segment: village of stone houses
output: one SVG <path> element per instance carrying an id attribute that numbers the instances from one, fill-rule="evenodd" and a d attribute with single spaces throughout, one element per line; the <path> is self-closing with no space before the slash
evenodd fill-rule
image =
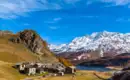
<path id="1" fill-rule="evenodd" d="M 76 71 L 76 67 L 74 66 L 65 67 L 63 64 L 59 63 L 45 63 L 47 64 L 43 63 L 45 64 L 38 62 L 24 62 L 22 63 L 16 63 L 15 67 L 14 65 L 13 67 L 18 70 L 21 74 L 25 74 L 29 76 L 33 75 L 34 77 L 34 75 L 45 74 L 44 77 L 49 76 L 64 76 L 66 74 L 74 74 Z"/>

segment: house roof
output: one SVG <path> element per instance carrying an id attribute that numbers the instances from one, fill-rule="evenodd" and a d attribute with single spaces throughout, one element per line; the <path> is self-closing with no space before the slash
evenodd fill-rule
<path id="1" fill-rule="evenodd" d="M 77 67 L 73 66 L 68 66 L 71 68 L 75 69 Z"/>

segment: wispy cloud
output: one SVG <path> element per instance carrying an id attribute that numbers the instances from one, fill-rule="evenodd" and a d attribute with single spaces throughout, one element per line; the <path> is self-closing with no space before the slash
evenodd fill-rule
<path id="1" fill-rule="evenodd" d="M 66 3 L 73 4 L 79 1 L 82 1 L 80 0 L 64 0 Z"/>
<path id="2" fill-rule="evenodd" d="M 68 9 L 68 7 L 72 7 L 76 6 L 75 3 L 81 2 L 86 0 L 83 0 L 53 0 L 55 1 L 51 0 L 0 0 L 0 18 L 5 19 L 12 19 L 16 18 L 20 16 L 25 16 L 29 14 L 29 12 L 45 10 L 56 10 L 63 9 L 67 7 Z M 87 0 L 86 1 L 87 6 L 88 5 L 89 5 L 95 2 L 110 3 L 112 4 L 110 5 L 117 5 L 115 6 L 122 5 L 130 5 L 130 0 Z"/>
<path id="3" fill-rule="evenodd" d="M 52 30 L 55 30 L 59 28 L 60 27 L 53 26 L 48 27 Z"/>
<path id="4" fill-rule="evenodd" d="M 79 1 L 82 1 L 80 0 L 58 0 L 54 1 L 50 0 L 0 0 L 0 18 L 7 19 L 13 18 L 17 18 L 19 16 L 23 16 L 27 14 L 29 12 L 43 10 L 54 10 L 61 9 L 67 7 L 64 5 L 69 4 L 73 4 Z"/>
<path id="5" fill-rule="evenodd" d="M 88 1 L 87 0 L 86 5 L 88 5 L 92 4 L 92 1 Z"/>
<path id="6" fill-rule="evenodd" d="M 100 16 L 82 16 L 80 17 L 89 18 L 98 18 Z"/>
<path id="7" fill-rule="evenodd" d="M 101 2 L 112 3 L 116 5 L 125 5 L 130 3 L 130 0 L 100 0 L 103 1 Z"/>
<path id="8" fill-rule="evenodd" d="M 87 3 L 88 5 L 96 2 L 109 3 L 109 4 L 104 7 L 118 6 L 130 5 L 130 0 L 87 0 Z"/>
<path id="9" fill-rule="evenodd" d="M 61 20 L 63 19 L 61 17 L 57 17 L 50 20 L 46 21 L 43 22 L 46 23 L 56 23 L 60 21 Z"/>
<path id="10" fill-rule="evenodd" d="M 18 16 L 22 16 L 26 14 L 28 12 L 36 11 L 41 10 L 56 9 L 61 9 L 61 6 L 60 5 L 56 3 L 51 3 L 47 1 L 49 0 L 1 0 L 0 3 L 0 18 L 8 19 L 13 18 L 17 18 Z"/>
<path id="11" fill-rule="evenodd" d="M 27 23 L 22 24 L 25 26 L 29 26 L 31 24 Z"/>
<path id="12" fill-rule="evenodd" d="M 116 21 L 119 22 L 130 22 L 130 18 L 117 18 Z"/>
<path id="13" fill-rule="evenodd" d="M 57 18 L 52 19 L 55 21 L 59 21 L 63 18 L 59 17 Z"/>

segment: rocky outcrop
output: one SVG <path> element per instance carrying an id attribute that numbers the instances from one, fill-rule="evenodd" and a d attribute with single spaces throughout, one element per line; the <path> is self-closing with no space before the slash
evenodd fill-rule
<path id="1" fill-rule="evenodd" d="M 18 34 L 10 39 L 12 42 L 18 43 L 22 43 L 33 52 L 39 54 L 43 54 L 46 52 L 43 52 L 43 49 L 49 50 L 47 46 L 47 43 L 41 39 L 41 38 L 35 31 L 31 30 L 24 30 L 24 31 L 17 33 Z"/>

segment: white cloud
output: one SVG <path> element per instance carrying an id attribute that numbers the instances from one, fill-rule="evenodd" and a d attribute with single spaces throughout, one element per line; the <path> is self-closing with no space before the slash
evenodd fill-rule
<path id="1" fill-rule="evenodd" d="M 130 18 L 128 20 L 130 23 Z"/>
<path id="2" fill-rule="evenodd" d="M 71 7 L 77 6 L 74 4 L 82 1 L 85 1 L 83 0 L 0 0 L 0 18 L 7 19 L 9 19 L 16 18 L 20 16 L 26 16 L 30 13 L 28 12 L 43 10 L 53 10 L 62 9 L 68 7 L 66 8 Z M 86 0 L 86 4 L 89 5 L 95 2 L 111 3 L 113 5 L 117 5 L 115 6 L 121 5 L 125 5 L 129 4 L 128 5 L 130 4 L 130 0 Z M 66 5 L 70 4 L 69 5 L 69 6 Z M 71 5 L 73 6 L 70 6 Z"/>
<path id="3" fill-rule="evenodd" d="M 100 16 L 82 16 L 80 17 L 89 18 L 98 18 Z"/>
<path id="4" fill-rule="evenodd" d="M 53 30 L 55 30 L 59 28 L 60 27 L 53 26 L 48 27 Z"/>
<path id="5" fill-rule="evenodd" d="M 130 22 L 130 18 L 117 18 L 116 21 L 119 22 Z"/>
<path id="6" fill-rule="evenodd" d="M 54 18 L 54 21 L 59 21 L 63 18 L 57 17 L 59 18 Z"/>
<path id="7" fill-rule="evenodd" d="M 51 10 L 55 10 L 60 9 L 67 7 L 64 5 L 68 4 L 72 4 L 72 5 L 77 2 L 82 0 L 57 0 L 55 1 L 51 0 L 53 1 L 47 0 L 0 0 L 0 18 L 7 19 L 17 18 L 19 16 L 23 16 L 27 15 L 28 11 L 29 12 L 41 10 L 49 10 L 47 9 Z"/>
<path id="8" fill-rule="evenodd" d="M 65 0 L 63 1 L 69 4 L 73 4 L 79 1 L 82 1 L 80 0 Z"/>
<path id="9" fill-rule="evenodd" d="M 121 22 L 125 20 L 122 18 L 117 18 L 116 21 L 119 22 Z"/>
<path id="10" fill-rule="evenodd" d="M 103 1 L 101 2 L 112 3 L 116 5 L 125 5 L 130 3 L 130 0 L 100 0 Z"/>
<path id="11" fill-rule="evenodd" d="M 55 18 L 51 19 L 53 20 L 44 21 L 44 23 L 56 23 L 60 21 L 61 20 L 63 19 L 61 17 L 57 17 Z"/>
<path id="12" fill-rule="evenodd" d="M 105 7 L 118 6 L 130 5 L 130 0 L 87 0 L 87 5 L 89 5 L 96 2 L 109 3 L 107 6 L 107 3 Z"/>
<path id="13" fill-rule="evenodd" d="M 25 26 L 29 26 L 31 24 L 27 23 L 22 24 Z"/>
<path id="14" fill-rule="evenodd" d="M 50 37 L 46 36 L 42 36 L 41 34 L 42 39 L 46 41 L 49 41 L 50 39 Z"/>
<path id="15" fill-rule="evenodd" d="M 92 4 L 92 1 L 88 1 L 87 0 L 86 5 L 88 5 Z"/>
<path id="16" fill-rule="evenodd" d="M 18 16 L 22 16 L 26 15 L 26 13 L 33 11 L 43 10 L 54 9 L 61 9 L 61 6 L 59 4 L 55 3 L 50 3 L 46 0 L 0 0 L 0 18 L 8 19 L 13 18 L 17 18 Z"/>

